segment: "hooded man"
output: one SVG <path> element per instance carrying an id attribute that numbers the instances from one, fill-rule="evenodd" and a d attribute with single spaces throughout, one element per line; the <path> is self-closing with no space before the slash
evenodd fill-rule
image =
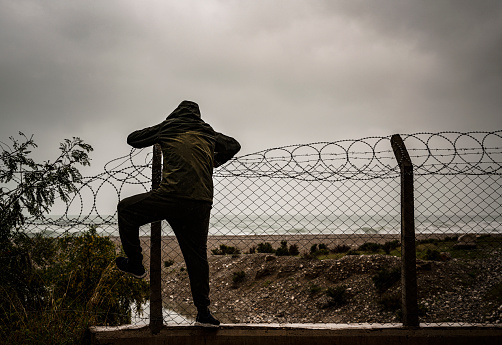
<path id="1" fill-rule="evenodd" d="M 159 187 L 153 191 L 132 196 L 121 200 L 117 206 L 119 231 L 123 249 L 128 258 L 120 257 L 116 259 L 117 268 L 138 278 L 147 276 L 142 261 L 143 257 L 139 239 L 139 227 L 145 224 L 165 219 L 172 228 L 176 236 L 186 264 L 194 303 L 198 311 L 196 321 L 201 324 L 219 325 L 219 321 L 212 316 L 209 310 L 209 267 L 207 259 L 207 240 L 210 214 L 213 198 L 213 185 L 212 176 L 213 168 L 222 165 L 234 156 L 240 149 L 240 145 L 235 139 L 216 132 L 202 120 L 198 105 L 190 101 L 183 101 L 163 122 L 155 126 L 132 132 L 127 139 L 127 143 L 136 149 L 160 144 L 163 157 L 162 179 Z"/>

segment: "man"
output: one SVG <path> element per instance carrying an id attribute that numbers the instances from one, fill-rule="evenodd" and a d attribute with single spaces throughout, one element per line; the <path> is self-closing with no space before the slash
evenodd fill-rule
<path id="1" fill-rule="evenodd" d="M 207 240 L 210 214 L 213 198 L 213 185 L 212 176 L 213 168 L 225 163 L 240 150 L 240 145 L 235 139 L 216 132 L 201 119 L 198 105 L 190 101 L 183 101 L 163 122 L 155 126 L 136 131 L 130 134 L 127 139 L 128 144 L 136 148 L 141 148 L 160 144 L 163 156 L 162 180 L 158 189 L 123 199 L 118 205 L 118 221 L 120 237 L 124 251 L 128 258 L 120 257 L 116 259 L 117 268 L 138 278 L 143 278 L 146 274 L 142 261 L 143 257 L 139 239 L 139 227 L 145 224 L 165 219 L 171 226 L 176 236 L 186 263 L 194 303 L 198 311 L 196 321 L 200 324 L 219 325 L 219 321 L 212 316 L 209 310 L 209 268 L 207 258 Z"/>

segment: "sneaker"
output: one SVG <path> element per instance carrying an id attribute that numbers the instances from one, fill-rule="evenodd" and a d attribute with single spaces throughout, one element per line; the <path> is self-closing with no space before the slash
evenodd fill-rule
<path id="1" fill-rule="evenodd" d="M 116 262 L 117 268 L 121 271 L 129 274 L 136 278 L 141 279 L 145 277 L 146 275 L 146 271 L 142 263 L 136 264 L 131 263 L 128 258 L 122 257 L 118 257 L 117 259 L 116 257 Z"/>
<path id="2" fill-rule="evenodd" d="M 198 312 L 195 325 L 197 326 L 210 327 L 217 327 L 220 325 L 220 321 L 219 321 L 212 316 L 212 315 L 208 310 L 207 314 L 205 313 Z"/>

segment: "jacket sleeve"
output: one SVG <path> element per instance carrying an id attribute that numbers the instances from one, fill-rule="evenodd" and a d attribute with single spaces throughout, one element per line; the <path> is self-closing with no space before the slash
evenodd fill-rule
<path id="1" fill-rule="evenodd" d="M 240 144 L 233 138 L 225 135 L 221 133 L 216 132 L 216 137 L 214 161 L 214 166 L 218 167 L 222 165 L 232 158 L 241 148 Z"/>
<path id="2" fill-rule="evenodd" d="M 158 142 L 158 135 L 160 131 L 161 124 L 132 132 L 127 138 L 127 143 L 131 146 L 135 148 L 142 148 L 146 147 L 151 146 Z"/>

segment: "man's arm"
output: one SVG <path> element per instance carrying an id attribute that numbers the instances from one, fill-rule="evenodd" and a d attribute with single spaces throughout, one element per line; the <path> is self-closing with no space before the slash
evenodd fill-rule
<path id="1" fill-rule="evenodd" d="M 135 148 L 142 148 L 154 145 L 158 140 L 158 134 L 160 130 L 160 125 L 155 125 L 157 126 L 148 127 L 144 129 L 135 131 L 130 134 L 127 138 L 127 143 Z"/>
<path id="2" fill-rule="evenodd" d="M 215 157 L 214 162 L 214 166 L 217 167 L 222 165 L 232 158 L 241 148 L 240 144 L 233 138 L 225 135 L 221 133 L 216 132 Z"/>

